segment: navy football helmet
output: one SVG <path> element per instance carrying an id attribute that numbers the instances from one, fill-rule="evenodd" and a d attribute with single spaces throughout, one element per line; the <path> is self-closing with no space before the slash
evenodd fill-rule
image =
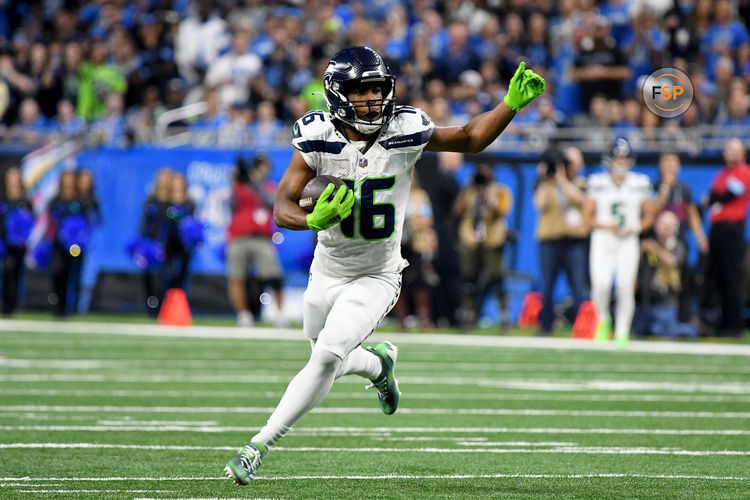
<path id="1" fill-rule="evenodd" d="M 616 139 L 609 151 L 608 154 L 603 157 L 603 165 L 615 175 L 623 175 L 635 166 L 635 154 L 628 142 L 625 138 L 620 137 Z M 617 162 L 614 160 L 623 158 L 627 160 L 626 162 Z"/>
<path id="2" fill-rule="evenodd" d="M 350 125 L 363 134 L 372 134 L 385 125 L 392 118 L 395 106 L 395 78 L 380 55 L 368 47 L 360 46 L 355 46 L 343 49 L 336 53 L 329 63 L 323 77 L 326 101 L 333 116 L 338 119 Z M 380 114 L 371 121 L 363 120 L 356 114 L 355 103 L 349 100 L 348 95 L 351 89 L 370 83 L 380 84 L 382 91 L 382 99 L 366 101 L 369 106 L 381 106 Z M 358 105 L 363 106 L 363 102 L 356 101 Z"/>

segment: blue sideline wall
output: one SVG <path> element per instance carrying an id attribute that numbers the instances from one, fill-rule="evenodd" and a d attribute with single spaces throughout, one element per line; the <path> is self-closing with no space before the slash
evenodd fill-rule
<path id="1" fill-rule="evenodd" d="M 81 152 L 77 165 L 93 169 L 96 180 L 96 192 L 101 201 L 104 223 L 94 235 L 90 244 L 84 270 L 84 288 L 92 287 L 99 270 L 133 272 L 139 271 L 124 251 L 125 245 L 137 232 L 144 200 L 150 191 L 154 175 L 160 168 L 167 167 L 185 174 L 190 186 L 190 194 L 197 203 L 199 216 L 207 226 L 207 244 L 197 252 L 191 267 L 193 273 L 222 275 L 224 271 L 221 249 L 230 215 L 228 202 L 231 192 L 231 173 L 238 155 L 253 157 L 253 150 L 136 147 L 128 149 L 99 148 Z M 509 224 L 519 232 L 518 242 L 509 246 L 506 255 L 507 267 L 523 276 L 519 283 L 510 283 L 512 294 L 511 300 L 512 318 L 516 317 L 522 295 L 530 289 L 538 288 L 538 248 L 534 235 L 536 214 L 531 202 L 536 175 L 536 163 L 520 161 L 494 163 L 497 180 L 510 186 L 514 193 L 515 201 Z M 283 266 L 288 273 L 287 285 L 303 287 L 306 283 L 306 273 L 313 247 L 313 237 L 309 231 L 298 232 L 282 230 L 284 241 L 277 246 Z M 706 193 L 717 168 L 716 164 L 690 164 L 684 166 L 681 179 L 691 187 L 695 199 Z M 264 150 L 273 164 L 272 177 L 276 182 L 280 179 L 291 157 L 291 148 Z M 456 175 L 461 185 L 470 181 L 475 167 L 470 161 Z M 637 170 L 655 179 L 657 170 L 654 164 L 638 165 Z M 568 288 L 561 279 L 557 288 L 557 296 L 563 296 Z M 497 309 L 490 304 L 485 312 L 496 320 Z M 598 166 L 593 164 L 586 173 L 596 171 Z"/>

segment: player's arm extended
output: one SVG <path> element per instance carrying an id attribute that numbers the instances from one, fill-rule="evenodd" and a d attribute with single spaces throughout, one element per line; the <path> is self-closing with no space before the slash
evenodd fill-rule
<path id="1" fill-rule="evenodd" d="M 295 230 L 305 230 L 309 229 L 307 218 L 307 214 L 298 204 L 302 190 L 307 182 L 315 176 L 315 172 L 309 167 L 299 151 L 295 149 L 291 161 L 278 186 L 274 203 L 273 214 L 275 224 L 279 227 Z"/>
<path id="2" fill-rule="evenodd" d="M 545 83 L 543 78 L 532 71 L 524 69 L 526 64 L 522 62 L 510 82 L 508 92 L 503 102 L 491 110 L 476 116 L 465 125 L 461 127 L 436 127 L 425 149 L 429 151 L 449 151 L 475 154 L 481 152 L 499 136 L 519 110 L 544 91 Z"/>

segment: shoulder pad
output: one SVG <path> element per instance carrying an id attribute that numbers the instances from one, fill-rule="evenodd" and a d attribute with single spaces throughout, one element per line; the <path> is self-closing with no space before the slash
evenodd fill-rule
<path id="1" fill-rule="evenodd" d="M 610 174 L 605 172 L 601 172 L 592 174 L 587 178 L 586 189 L 591 192 L 596 191 L 602 191 L 607 189 L 611 185 Z"/>
<path id="2" fill-rule="evenodd" d="M 325 139 L 333 130 L 333 125 L 327 112 L 321 111 L 311 111 L 306 113 L 293 124 L 292 131 L 294 141 L 314 139 Z"/>
<path id="3" fill-rule="evenodd" d="M 649 177 L 644 174 L 636 172 L 631 172 L 632 180 L 633 184 L 639 188 L 646 187 L 650 187 L 651 183 Z"/>
<path id="4" fill-rule="evenodd" d="M 324 153 L 339 154 L 342 150 L 346 143 L 336 136 L 335 128 L 328 113 L 321 111 L 312 111 L 307 113 L 294 123 L 292 130 L 293 134 L 292 142 L 292 146 L 303 153 Z"/>
<path id="5" fill-rule="evenodd" d="M 608 173 L 597 172 L 599 173 L 594 173 L 589 176 L 587 181 L 589 186 L 596 185 L 598 186 L 605 183 L 609 175 Z"/>
<path id="6" fill-rule="evenodd" d="M 404 132 L 412 132 L 434 127 L 434 125 L 428 115 L 421 109 L 405 105 L 400 105 L 395 107 L 393 120 L 397 126 L 401 127 Z"/>
<path id="7" fill-rule="evenodd" d="M 380 143 L 385 149 L 402 148 L 419 148 L 420 151 L 431 137 L 434 129 L 434 124 L 426 113 L 420 109 L 409 106 L 397 106 L 394 111 L 394 115 L 380 141 Z"/>

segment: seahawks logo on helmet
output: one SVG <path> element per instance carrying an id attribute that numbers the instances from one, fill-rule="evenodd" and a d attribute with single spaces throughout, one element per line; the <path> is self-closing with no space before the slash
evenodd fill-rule
<path id="1" fill-rule="evenodd" d="M 336 118 L 350 125 L 363 134 L 372 134 L 388 123 L 393 116 L 395 105 L 395 78 L 380 55 L 368 47 L 360 46 L 344 48 L 332 58 L 324 74 L 323 81 L 325 92 L 325 97 L 331 112 Z M 366 83 L 376 83 L 381 85 L 382 91 L 382 99 L 368 100 L 368 105 L 381 105 L 381 111 L 377 117 L 371 121 L 364 120 L 357 116 L 354 104 L 347 98 L 350 90 Z"/>

